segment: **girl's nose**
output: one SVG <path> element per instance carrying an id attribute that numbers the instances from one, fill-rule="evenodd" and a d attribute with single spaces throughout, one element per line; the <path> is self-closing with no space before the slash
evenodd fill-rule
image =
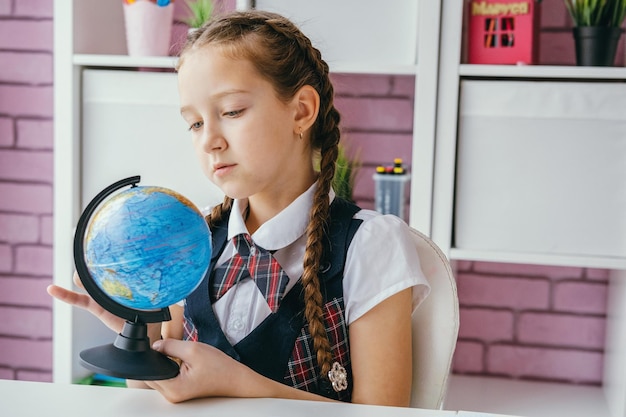
<path id="1" fill-rule="evenodd" d="M 202 143 L 202 147 L 205 152 L 209 153 L 222 150 L 225 148 L 226 143 L 220 128 L 219 130 L 219 125 L 215 123 L 205 122 L 203 131 L 201 139 Z"/>

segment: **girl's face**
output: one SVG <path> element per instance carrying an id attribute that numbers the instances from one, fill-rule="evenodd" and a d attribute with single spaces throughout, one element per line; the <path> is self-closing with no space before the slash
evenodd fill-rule
<path id="1" fill-rule="evenodd" d="M 194 146 L 205 175 L 230 198 L 244 198 L 258 195 L 273 199 L 289 191 L 302 175 L 312 175 L 311 152 L 306 140 L 301 140 L 298 135 L 297 114 L 298 105 L 296 99 L 286 103 L 279 100 L 271 83 L 260 76 L 250 62 L 244 59 L 233 59 L 224 54 L 219 46 L 208 46 L 190 49 L 185 55 L 183 64 L 179 69 L 178 78 L 181 112 L 191 131 Z"/>

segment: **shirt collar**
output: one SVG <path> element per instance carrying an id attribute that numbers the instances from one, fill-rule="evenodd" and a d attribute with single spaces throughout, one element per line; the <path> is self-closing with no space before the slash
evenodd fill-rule
<path id="1" fill-rule="evenodd" d="M 288 206 L 272 218 L 263 224 L 252 236 L 254 242 L 263 248 L 271 251 L 283 248 L 293 243 L 305 233 L 309 220 L 309 215 L 313 202 L 314 195 L 317 188 L 316 182 L 312 186 L 299 196 Z M 243 216 L 248 204 L 248 199 L 236 199 L 233 203 L 228 226 L 228 239 L 230 240 L 239 233 L 248 233 Z M 334 197 L 334 192 L 331 190 L 329 197 L 331 202 Z"/>

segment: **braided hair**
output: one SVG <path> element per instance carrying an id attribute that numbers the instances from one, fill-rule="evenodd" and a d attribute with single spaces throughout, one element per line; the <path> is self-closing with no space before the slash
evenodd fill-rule
<path id="1" fill-rule="evenodd" d="M 329 75 L 329 67 L 322 58 L 319 50 L 313 47 L 309 39 L 289 20 L 275 13 L 254 10 L 235 12 L 209 20 L 198 30 L 190 34 L 180 54 L 179 67 L 184 64 L 185 52 L 209 44 L 222 46 L 224 52 L 235 58 L 247 59 L 265 79 L 272 84 L 279 98 L 287 102 L 305 85 L 311 85 L 320 96 L 320 107 L 318 116 L 311 130 L 310 139 L 312 148 L 319 153 L 319 176 L 308 223 L 306 247 L 304 256 L 302 281 L 305 307 L 304 315 L 308 324 L 321 376 L 326 379 L 331 368 L 332 356 L 329 340 L 324 325 L 322 305 L 323 300 L 318 276 L 323 247 L 324 230 L 329 214 L 329 193 L 334 175 L 340 137 L 339 123 L 340 116 L 333 103 L 334 91 Z M 232 199 L 226 196 L 224 202 L 216 206 L 206 218 L 211 225 L 232 207 Z"/>

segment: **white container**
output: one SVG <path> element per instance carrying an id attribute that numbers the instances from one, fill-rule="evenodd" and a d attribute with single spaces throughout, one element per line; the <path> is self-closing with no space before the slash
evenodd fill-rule
<path id="1" fill-rule="evenodd" d="M 461 91 L 456 183 L 454 246 L 460 249 L 585 256 L 623 257 L 626 253 L 626 97 L 626 85 L 621 83 L 494 81 L 462 81 Z"/>
<path id="2" fill-rule="evenodd" d="M 393 214 L 405 220 L 404 207 L 405 209 L 405 191 L 406 185 L 410 178 L 409 174 L 382 174 L 376 173 L 372 176 L 375 182 L 375 210 L 383 214 Z"/>
<path id="3" fill-rule="evenodd" d="M 170 47 L 171 36 L 173 21 L 174 3 L 170 2 L 167 6 L 160 6 L 148 0 L 137 0 L 131 4 L 123 3 L 128 54 L 131 56 L 168 56 Z"/>

